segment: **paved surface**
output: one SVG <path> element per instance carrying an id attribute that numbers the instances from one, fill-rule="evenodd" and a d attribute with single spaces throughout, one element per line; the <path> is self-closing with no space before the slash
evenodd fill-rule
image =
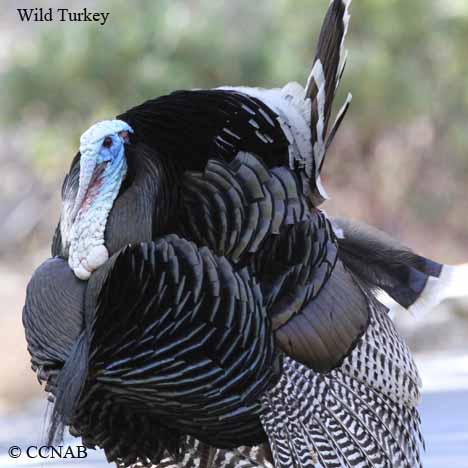
<path id="1" fill-rule="evenodd" d="M 423 433 L 425 437 L 427 450 L 425 456 L 425 468 L 468 468 L 468 390 L 452 391 L 428 393 L 423 395 L 421 410 L 423 426 Z"/>
<path id="2" fill-rule="evenodd" d="M 426 440 L 427 450 L 424 456 L 424 468 L 468 468 L 468 388 L 449 390 L 437 390 L 437 380 L 441 382 L 445 381 L 442 369 L 438 374 L 433 376 L 436 380 L 427 379 L 429 391 L 424 393 L 421 408 L 423 424 L 423 430 Z M 21 468 L 30 466 L 58 468 L 100 468 L 108 466 L 101 452 L 89 451 L 87 459 L 45 460 L 34 459 L 28 460 L 24 455 L 14 460 L 7 455 L 8 448 L 13 445 L 24 447 L 31 445 L 40 445 L 44 431 L 43 423 L 44 415 L 44 407 L 42 403 L 33 405 L 24 409 L 24 414 L 16 417 L 0 419 L 0 468 Z"/>

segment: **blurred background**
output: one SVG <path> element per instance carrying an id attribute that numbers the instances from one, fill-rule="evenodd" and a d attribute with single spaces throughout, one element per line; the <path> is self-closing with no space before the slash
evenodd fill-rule
<path id="1" fill-rule="evenodd" d="M 21 23 L 17 13 L 17 7 L 63 7 L 63 3 L 51 0 L 41 2 L 2 0 L 0 39 L 0 293 L 0 416 L 14 414 L 28 403 L 44 395 L 31 372 L 21 322 L 21 312 L 27 280 L 35 267 L 49 255 L 49 243 L 60 212 L 60 184 L 77 149 L 81 133 L 96 121 L 109 118 L 149 98 L 180 88 L 207 88 L 225 84 L 276 87 L 290 81 L 306 82 L 318 33 L 328 0 L 239 0 L 227 2 L 212 0 L 143 0 L 131 4 L 125 0 L 67 1 L 67 8 L 110 12 L 106 25 L 91 23 Z M 354 97 L 352 106 L 326 161 L 324 183 L 333 199 L 324 207 L 329 213 L 359 219 L 382 228 L 422 254 L 444 263 L 468 262 L 468 64 L 466 48 L 468 43 L 468 2 L 461 0 L 354 0 L 347 44 L 350 54 L 337 105 L 350 90 Z M 455 386 L 468 379 L 468 301 L 461 299 L 446 303 L 423 319 L 399 318 L 399 322 L 427 375 L 427 388 L 442 381 L 441 372 L 456 368 Z"/>

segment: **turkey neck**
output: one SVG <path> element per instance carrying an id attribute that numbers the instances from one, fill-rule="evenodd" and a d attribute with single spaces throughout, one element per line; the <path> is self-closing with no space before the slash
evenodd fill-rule
<path id="1" fill-rule="evenodd" d="M 148 242 L 157 237 L 173 231 L 173 227 L 176 221 L 179 196 L 178 177 L 176 169 L 167 157 L 156 153 L 147 146 L 141 143 L 137 143 L 126 148 L 126 156 L 129 168 L 127 177 L 109 215 L 105 233 L 105 243 L 111 255 L 126 245 L 134 243 Z"/>

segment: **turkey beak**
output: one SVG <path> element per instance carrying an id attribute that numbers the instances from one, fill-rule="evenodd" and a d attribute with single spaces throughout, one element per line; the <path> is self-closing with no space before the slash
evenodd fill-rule
<path id="1" fill-rule="evenodd" d="M 86 194 L 93 178 L 94 173 L 96 169 L 97 164 L 95 155 L 89 154 L 83 154 L 80 161 L 80 167 L 79 186 L 78 191 L 73 208 L 72 213 L 71 220 L 73 223 L 86 196 Z"/>

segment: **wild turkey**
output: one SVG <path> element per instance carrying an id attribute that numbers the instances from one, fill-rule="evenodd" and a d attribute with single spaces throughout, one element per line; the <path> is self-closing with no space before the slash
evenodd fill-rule
<path id="1" fill-rule="evenodd" d="M 152 466 L 169 456 L 181 466 L 261 466 L 273 460 L 275 467 L 421 467 L 419 452 L 422 440 L 417 409 L 420 381 L 410 354 L 387 315 L 387 309 L 375 299 L 374 292 L 382 289 L 407 309 L 446 285 L 446 273 L 455 278 L 459 271 L 422 258 L 371 227 L 329 218 L 318 207 L 326 196 L 319 178 L 326 152 L 348 108 L 350 97 L 329 130 L 332 101 L 344 68 L 343 43 L 348 24 L 348 1 L 332 0 L 324 22 L 313 67 L 306 89 L 291 83 L 281 89 L 223 88 L 205 91 L 181 91 L 146 102 L 119 116 L 117 120 L 98 123 L 82 135 L 80 149 L 63 184 L 61 219 L 52 244 L 52 257 L 37 268 L 28 287 L 23 317 L 32 364 L 55 402 L 50 432 L 52 442 L 65 425 L 87 445 L 103 447 L 109 460 L 120 466 Z"/>

